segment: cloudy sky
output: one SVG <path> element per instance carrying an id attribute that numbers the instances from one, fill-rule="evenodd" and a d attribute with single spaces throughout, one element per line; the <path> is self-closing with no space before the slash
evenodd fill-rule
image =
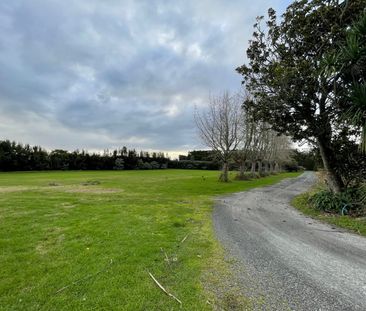
<path id="1" fill-rule="evenodd" d="M 240 76 L 235 72 L 235 68 L 245 62 L 245 53 L 256 16 L 265 14 L 270 5 L 281 13 L 288 4 L 289 0 L 139 0 L 13 0 L 0 2 L 0 138 L 40 145 L 49 149 L 53 148 L 99 150 L 126 145 L 131 148 L 166 151 L 171 155 L 202 147 L 197 137 L 193 120 L 194 107 L 206 105 L 209 94 L 227 90 L 235 91 L 240 88 Z"/>

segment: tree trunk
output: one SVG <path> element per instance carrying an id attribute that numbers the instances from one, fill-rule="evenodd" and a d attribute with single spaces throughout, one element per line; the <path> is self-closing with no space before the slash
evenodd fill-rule
<path id="1" fill-rule="evenodd" d="M 262 161 L 258 161 L 258 171 L 260 177 L 262 174 Z"/>
<path id="2" fill-rule="evenodd" d="M 237 179 L 241 180 L 245 178 L 245 161 L 244 161 L 240 163 L 239 169 L 239 173 L 237 177 Z"/>
<path id="3" fill-rule="evenodd" d="M 252 161 L 252 166 L 250 170 L 250 172 L 253 176 L 255 173 L 255 168 L 256 164 L 255 161 Z"/>
<path id="4" fill-rule="evenodd" d="M 317 140 L 320 152 L 320 153 L 326 174 L 327 182 L 329 187 L 333 192 L 338 193 L 342 191 L 344 187 L 344 184 L 342 180 L 340 175 L 336 172 L 334 168 L 335 166 L 335 162 L 333 156 L 332 151 L 329 146 L 330 145 L 325 142 L 325 139 L 319 138 Z"/>
<path id="5" fill-rule="evenodd" d="M 276 161 L 275 166 L 275 170 L 277 173 L 280 172 L 280 168 L 278 163 Z"/>
<path id="6" fill-rule="evenodd" d="M 223 182 L 228 182 L 229 180 L 228 175 L 229 167 L 228 162 L 225 161 L 223 164 L 222 170 L 219 180 Z"/>

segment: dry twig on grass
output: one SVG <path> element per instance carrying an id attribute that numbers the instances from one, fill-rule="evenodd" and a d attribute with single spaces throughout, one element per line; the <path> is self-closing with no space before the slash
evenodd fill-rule
<path id="1" fill-rule="evenodd" d="M 181 305 L 182 305 L 182 302 L 176 297 L 172 294 L 167 291 L 156 279 L 150 272 L 148 272 L 150 276 L 162 291 L 166 294 L 171 297 L 175 300 Z"/>
<path id="2" fill-rule="evenodd" d="M 88 275 L 65 286 L 61 288 L 55 292 L 55 295 L 63 291 L 68 288 L 81 282 L 96 276 L 103 272 L 104 272 L 113 264 L 113 260 L 111 259 L 109 264 L 103 269 L 93 274 Z"/>
<path id="3" fill-rule="evenodd" d="M 182 240 L 180 243 L 182 244 L 188 237 L 189 235 L 188 233 Z"/>
<path id="4" fill-rule="evenodd" d="M 165 260 L 168 264 L 170 267 L 170 260 L 166 252 L 165 252 L 163 248 L 161 248 L 161 252 L 164 254 L 165 258 Z"/>

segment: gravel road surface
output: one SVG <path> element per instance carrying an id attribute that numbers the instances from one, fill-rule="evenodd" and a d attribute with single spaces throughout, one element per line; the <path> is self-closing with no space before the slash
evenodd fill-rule
<path id="1" fill-rule="evenodd" d="M 366 239 L 312 219 L 303 215 L 290 206 L 290 201 L 294 196 L 307 190 L 315 182 L 315 175 L 309 171 L 299 177 L 285 180 L 275 185 L 222 197 L 218 200 L 214 210 L 214 224 L 217 236 L 234 261 L 233 268 L 236 276 L 236 280 L 243 294 L 252 298 L 256 310 L 332 310 L 366 310 Z"/>

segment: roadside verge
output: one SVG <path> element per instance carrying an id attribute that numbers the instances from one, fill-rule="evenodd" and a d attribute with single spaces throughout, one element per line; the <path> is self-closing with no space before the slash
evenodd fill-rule
<path id="1" fill-rule="evenodd" d="M 312 187 L 310 191 L 304 193 L 297 196 L 291 201 L 291 205 L 306 215 L 324 222 L 330 224 L 334 225 L 338 227 L 346 229 L 363 236 L 366 236 L 366 217 L 359 217 L 343 216 L 336 214 L 326 213 L 317 209 L 313 208 L 309 202 L 309 198 L 315 193 L 321 189 L 322 185 L 318 183 L 316 186 Z"/>

